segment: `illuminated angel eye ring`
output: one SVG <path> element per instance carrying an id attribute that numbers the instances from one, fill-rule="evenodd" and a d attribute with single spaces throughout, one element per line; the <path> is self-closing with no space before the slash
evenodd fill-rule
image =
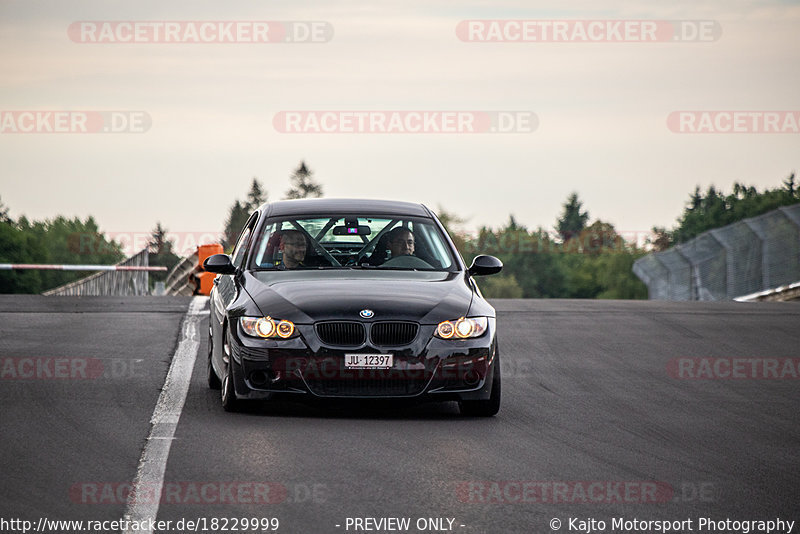
<path id="1" fill-rule="evenodd" d="M 294 332 L 294 325 L 291 321 L 283 320 L 278 323 L 276 328 L 276 332 L 279 337 L 283 338 L 287 338 L 291 336 Z"/>
<path id="2" fill-rule="evenodd" d="M 451 338 L 455 333 L 455 329 L 453 325 L 449 320 L 444 322 L 440 323 L 437 329 L 439 336 L 445 339 Z"/>
<path id="3" fill-rule="evenodd" d="M 455 329 L 457 337 L 465 338 L 469 337 L 473 331 L 473 325 L 470 320 L 465 318 L 461 318 L 456 322 Z"/>
<path id="4" fill-rule="evenodd" d="M 267 318 L 262 318 L 257 321 L 255 328 L 258 335 L 264 337 L 269 337 L 275 334 L 275 322 L 269 317 L 265 317 Z"/>

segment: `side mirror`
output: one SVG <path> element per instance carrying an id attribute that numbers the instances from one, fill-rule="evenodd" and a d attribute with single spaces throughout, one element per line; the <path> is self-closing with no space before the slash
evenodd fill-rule
<path id="1" fill-rule="evenodd" d="M 203 263 L 203 267 L 205 271 L 225 275 L 231 275 L 236 273 L 236 269 L 233 265 L 230 258 L 227 254 L 215 254 L 208 257 Z"/>
<path id="2" fill-rule="evenodd" d="M 472 264 L 469 268 L 468 271 L 470 275 L 490 275 L 500 272 L 503 266 L 502 262 L 496 257 L 488 255 L 480 255 L 475 257 Z"/>

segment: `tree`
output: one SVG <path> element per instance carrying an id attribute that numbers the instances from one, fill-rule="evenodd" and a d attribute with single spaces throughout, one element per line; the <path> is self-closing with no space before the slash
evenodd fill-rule
<path id="1" fill-rule="evenodd" d="M 249 218 L 250 214 L 268 199 L 268 194 L 256 177 L 253 177 L 246 201 L 235 200 L 234 204 L 230 207 L 224 226 L 222 241 L 222 245 L 226 251 L 230 251 L 235 244 L 240 233 Z"/>
<path id="2" fill-rule="evenodd" d="M 151 238 L 149 243 L 150 249 L 150 253 L 155 254 L 161 253 L 167 245 L 171 245 L 165 238 L 167 230 L 163 228 L 159 220 L 155 228 L 151 234 Z"/>
<path id="3" fill-rule="evenodd" d="M 592 255 L 598 255 L 605 252 L 612 252 L 621 250 L 624 246 L 624 241 L 621 236 L 617 233 L 615 227 L 610 223 L 604 222 L 598 219 L 580 233 L 580 247 L 582 253 Z"/>
<path id="4" fill-rule="evenodd" d="M 673 245 L 673 239 L 672 232 L 668 231 L 665 227 L 654 226 L 652 229 L 653 238 L 648 238 L 648 242 L 652 245 L 654 251 L 659 252 L 666 250 Z"/>
<path id="5" fill-rule="evenodd" d="M 239 235 L 250 215 L 250 210 L 248 205 L 236 200 L 229 210 L 229 214 L 226 220 L 223 235 L 222 243 L 225 250 L 228 251 L 234 246 Z"/>
<path id="6" fill-rule="evenodd" d="M 561 237 L 563 243 L 565 243 L 575 236 L 579 235 L 586 225 L 590 215 L 585 211 L 581 211 L 582 203 L 579 201 L 577 193 L 572 193 L 563 206 L 564 210 L 560 218 L 558 219 L 556 228 Z"/>
<path id="7" fill-rule="evenodd" d="M 498 297 L 502 295 L 518 295 L 517 286 L 521 291 L 521 298 L 546 298 L 563 296 L 564 275 L 559 264 L 559 255 L 546 232 L 541 227 L 532 233 L 510 216 L 507 225 L 497 230 L 486 227 L 480 229 L 476 238 L 467 241 L 466 248 L 469 254 L 466 258 L 468 265 L 474 256 L 481 254 L 489 254 L 497 256 L 504 264 L 502 275 L 503 281 L 498 283 L 480 281 L 480 287 L 487 290 L 487 296 Z"/>
<path id="8" fill-rule="evenodd" d="M 125 258 L 118 243 L 106 240 L 93 218 L 89 216 L 84 222 L 77 218 L 68 219 L 60 215 L 51 220 L 39 221 L 30 221 L 22 215 L 17 222 L 6 221 L 0 222 L 0 263 L 113 264 Z M 23 271 L 0 271 L 0 293 L 37 293 L 85 277 L 88 273 L 76 271 L 48 271 L 27 270 Z"/>
<path id="9" fill-rule="evenodd" d="M 695 189 L 694 193 L 690 197 L 689 206 L 686 210 L 693 212 L 698 210 L 702 207 L 703 201 L 703 197 L 700 191 L 699 184 Z"/>
<path id="10" fill-rule="evenodd" d="M 518 283 L 514 275 L 497 274 L 492 276 L 482 277 L 478 280 L 478 284 L 484 297 L 489 298 L 523 298 L 523 289 Z"/>
<path id="11" fill-rule="evenodd" d="M 562 293 L 558 296 L 562 298 L 579 298 L 586 299 L 595 298 L 603 290 L 597 279 L 597 262 L 596 258 L 577 253 L 568 253 L 560 256 L 560 267 L 563 273 L 565 281 Z"/>
<path id="12" fill-rule="evenodd" d="M 785 189 L 790 197 L 796 196 L 797 189 L 795 183 L 795 177 L 794 173 L 790 173 L 792 174 L 783 182 Z"/>
<path id="13" fill-rule="evenodd" d="M 44 246 L 34 235 L 21 231 L 18 225 L 3 220 L 0 224 L 0 263 L 36 263 L 37 260 L 46 256 L 46 250 Z M 31 270 L 2 270 L 0 274 L 0 293 L 36 293 L 42 290 L 41 274 L 45 271 Z"/>
<path id="14" fill-rule="evenodd" d="M 0 197 L 0 223 L 14 223 L 9 216 L 9 209 L 3 203 Z"/>
<path id="15" fill-rule="evenodd" d="M 506 274 L 513 275 L 522 289 L 524 298 L 556 298 L 564 296 L 565 286 L 565 273 L 563 267 L 563 256 L 558 253 L 556 245 L 546 231 L 542 228 L 529 232 L 523 228 L 511 230 L 516 221 L 510 220 L 505 232 L 505 236 L 501 235 L 499 241 L 515 243 L 510 254 L 500 258 L 504 262 Z"/>
<path id="16" fill-rule="evenodd" d="M 247 196 L 248 203 L 247 204 L 251 211 L 253 211 L 266 202 L 268 196 L 266 192 L 258 181 L 255 176 L 252 181 L 250 190 Z"/>
<path id="17" fill-rule="evenodd" d="M 167 230 L 158 221 L 156 227 L 151 233 L 151 238 L 149 244 L 149 264 L 152 266 L 162 266 L 167 267 L 167 272 L 151 272 L 149 278 L 149 283 L 152 288 L 157 281 L 165 281 L 169 272 L 182 259 L 173 251 L 174 243 L 166 238 Z"/>
<path id="18" fill-rule="evenodd" d="M 597 280 L 601 290 L 594 298 L 605 299 L 646 299 L 648 295 L 647 287 L 642 281 L 632 274 L 633 262 L 644 254 L 645 252 L 634 248 L 628 253 L 604 254 L 596 258 Z"/>
<path id="19" fill-rule="evenodd" d="M 789 177 L 784 180 L 781 188 L 769 189 L 760 192 L 754 187 L 735 182 L 732 193 L 726 195 L 711 184 L 703 195 L 698 185 L 690 197 L 678 222 L 672 231 L 664 233 L 670 237 L 669 245 L 685 242 L 706 231 L 731 224 L 746 218 L 754 217 L 783 206 L 800 202 L 800 195 L 795 184 L 794 172 Z"/>
<path id="20" fill-rule="evenodd" d="M 322 186 L 314 181 L 313 171 L 308 169 L 304 161 L 301 161 L 300 165 L 290 177 L 291 188 L 286 193 L 286 199 L 317 198 L 323 196 Z"/>

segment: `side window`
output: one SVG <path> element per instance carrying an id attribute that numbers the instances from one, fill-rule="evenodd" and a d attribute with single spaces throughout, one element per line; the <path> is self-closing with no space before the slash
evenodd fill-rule
<path id="1" fill-rule="evenodd" d="M 454 265 L 443 237 L 431 223 L 418 223 L 414 225 L 414 230 L 417 241 L 417 249 L 416 254 L 436 268 L 445 269 L 449 269 Z"/>
<path id="2" fill-rule="evenodd" d="M 271 224 L 264 224 L 256 236 L 256 244 L 253 248 L 256 252 L 253 264 L 256 267 L 271 267 L 274 253 L 274 247 L 275 223 Z"/>
<path id="3" fill-rule="evenodd" d="M 251 235 L 257 219 L 257 214 L 253 214 L 241 234 L 232 255 L 232 262 L 235 267 L 241 268 L 249 245 Z"/>

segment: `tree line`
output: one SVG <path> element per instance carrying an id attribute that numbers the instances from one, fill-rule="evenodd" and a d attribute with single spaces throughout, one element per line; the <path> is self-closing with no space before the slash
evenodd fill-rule
<path id="1" fill-rule="evenodd" d="M 502 260 L 505 266 L 499 275 L 478 278 L 478 284 L 485 296 L 491 298 L 582 298 L 637 299 L 647 298 L 647 288 L 632 272 L 633 261 L 647 252 L 635 242 L 629 242 L 617 233 L 613 225 L 598 219 L 589 224 L 589 213 L 585 211 L 577 193 L 571 193 L 563 204 L 561 214 L 555 222 L 554 233 L 543 228 L 529 229 L 522 225 L 511 214 L 507 223 L 498 228 L 483 226 L 474 235 L 462 231 L 464 220 L 440 208 L 438 216 L 453 237 L 456 245 L 468 264 L 479 254 L 491 254 Z"/>
<path id="2" fill-rule="evenodd" d="M 76 217 L 71 219 L 60 216 L 45 221 L 30 221 L 24 215 L 15 221 L 8 215 L 8 209 L 0 201 L 0 263 L 73 264 L 113 264 L 122 260 L 124 255 L 119 244 L 109 240 L 100 232 L 97 223 L 92 217 L 82 220 Z M 90 274 L 86 272 L 43 270 L 1 270 L 0 275 L 0 293 L 39 293 L 48 289 L 77 280 Z"/>
<path id="3" fill-rule="evenodd" d="M 674 228 L 654 227 L 652 237 L 644 244 L 625 239 L 610 223 L 597 219 L 592 221 L 577 193 L 569 194 L 552 229 L 524 227 L 513 215 L 500 227 L 481 226 L 476 232 L 465 232 L 466 219 L 441 207 L 436 212 L 468 264 L 478 254 L 493 254 L 503 261 L 505 267 L 499 275 L 478 278 L 479 286 L 488 298 L 598 298 L 639 299 L 647 297 L 647 288 L 632 272 L 633 261 L 653 250 L 662 250 L 686 241 L 705 231 L 764 213 L 779 207 L 800 202 L 800 194 L 792 173 L 779 188 L 761 190 L 736 182 L 728 195 L 711 185 L 704 193 L 696 186 Z M 103 236 L 92 216 L 86 219 L 58 217 L 42 221 L 31 221 L 22 215 L 17 221 L 11 218 L 7 209 L 0 200 L 0 263 L 113 264 L 124 258 L 121 245 Z M 88 273 L 57 271 L 13 271 L 0 271 L 0 293 L 38 293 L 83 277 Z M 269 195 L 257 178 L 253 178 L 245 200 L 234 200 L 223 224 L 222 243 L 229 252 L 252 211 L 268 200 Z M 283 199 L 323 197 L 323 188 L 305 162 L 301 161 L 289 178 L 290 186 Z M 180 260 L 160 221 L 152 231 L 150 242 L 150 265 L 163 265 L 170 269 Z M 166 278 L 166 273 L 151 273 L 151 283 Z"/>
<path id="4" fill-rule="evenodd" d="M 712 185 L 703 194 L 699 186 L 695 188 L 675 226 L 671 229 L 660 227 L 653 227 L 653 242 L 654 248 L 659 251 L 687 241 L 706 231 L 728 225 L 747 218 L 755 217 L 781 207 L 800 202 L 800 191 L 795 183 L 795 174 L 791 173 L 783 182 L 781 187 L 759 191 L 754 187 L 735 182 L 731 192 L 727 194 Z"/>

